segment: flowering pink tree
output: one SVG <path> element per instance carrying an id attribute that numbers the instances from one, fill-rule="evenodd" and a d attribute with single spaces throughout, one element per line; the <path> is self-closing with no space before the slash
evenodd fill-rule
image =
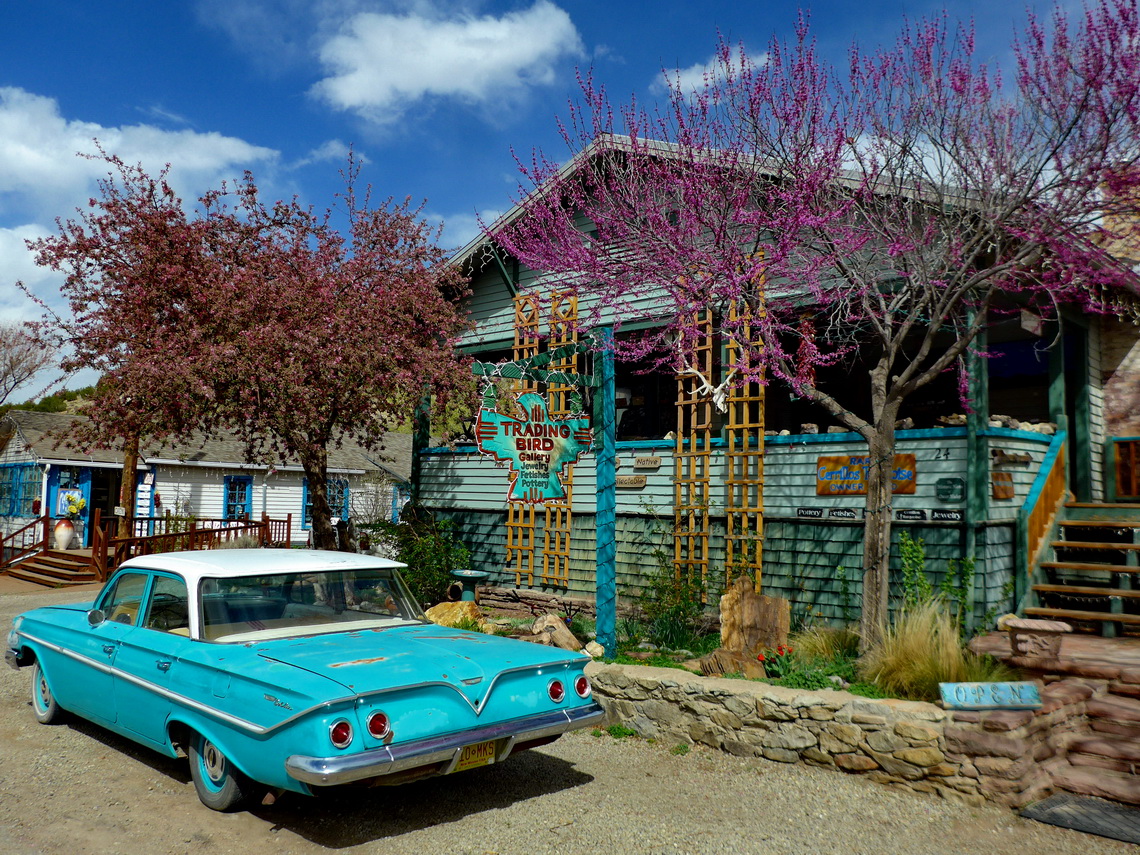
<path id="1" fill-rule="evenodd" d="M 331 225 L 332 211 L 316 212 L 293 201 L 264 204 L 250 175 L 236 188 L 205 194 L 198 210 L 188 213 L 161 173 L 157 178 L 108 156 L 113 171 L 88 213 L 60 225 L 59 234 L 33 243 L 38 263 L 66 272 L 64 289 L 73 317 L 51 317 L 40 326 L 40 335 L 64 349 L 64 368 L 87 366 L 101 370 L 102 378 L 87 413 L 92 419 L 88 442 L 106 444 L 139 436 L 161 438 L 226 427 L 240 431 L 252 459 L 267 459 L 270 452 L 300 461 L 309 482 L 314 546 L 335 548 L 327 490 L 327 454 L 348 437 L 375 449 L 388 429 L 405 420 L 428 389 L 445 401 L 468 375 L 451 345 L 464 323 L 454 303 L 463 292 L 463 281 L 434 242 L 436 234 L 408 201 L 373 205 L 354 191 L 355 166 L 350 164 L 339 213 L 348 219 L 343 233 Z"/>
<path id="2" fill-rule="evenodd" d="M 1140 194 L 1140 24 L 1135 0 L 1105 0 L 1072 22 L 1059 10 L 1047 24 L 1031 17 L 1013 43 L 1016 65 L 1008 80 L 975 57 L 972 29 L 950 27 L 942 18 L 904 25 L 894 45 L 870 52 L 852 47 L 847 68 L 833 68 L 818 55 L 804 20 L 790 44 L 773 39 L 765 55 L 750 59 L 743 48 L 721 43 L 716 67 L 695 91 L 674 82 L 666 105 L 651 113 L 635 104 L 616 110 L 589 77 L 563 131 L 578 168 L 567 169 L 539 155 L 521 167 L 533 189 L 524 197 L 525 214 L 493 235 L 529 266 L 559 274 L 594 299 L 595 307 L 628 317 L 630 297 L 653 290 L 662 324 L 649 334 L 618 341 L 622 356 L 655 356 L 661 364 L 680 371 L 702 330 L 695 320 L 705 309 L 715 311 L 718 334 L 742 348 L 742 364 L 709 387 L 773 378 L 865 439 L 868 451 L 862 628 L 865 644 L 876 638 L 886 619 L 896 420 L 905 400 L 947 370 L 961 369 L 998 299 L 1036 306 L 1051 317 L 1062 300 L 1104 311 L 1119 287 L 1137 287 L 1137 272 L 1107 250 L 1136 235 Z M 816 381 L 817 369 L 850 364 L 856 352 L 868 368 L 870 399 L 852 409 Z"/>

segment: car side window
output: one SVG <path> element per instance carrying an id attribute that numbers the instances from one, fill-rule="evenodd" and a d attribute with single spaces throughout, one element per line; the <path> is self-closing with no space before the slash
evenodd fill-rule
<path id="1" fill-rule="evenodd" d="M 184 635 L 189 635 L 188 594 L 186 583 L 180 578 L 157 575 L 149 596 L 143 627 Z"/>
<path id="2" fill-rule="evenodd" d="M 102 605 L 103 610 L 109 620 L 129 625 L 137 625 L 140 608 L 148 579 L 146 574 L 127 573 L 119 577 L 113 589 L 105 598 Z"/>

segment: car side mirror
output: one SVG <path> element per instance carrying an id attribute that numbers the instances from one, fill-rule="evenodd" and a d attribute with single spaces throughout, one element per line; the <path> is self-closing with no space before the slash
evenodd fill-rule
<path id="1" fill-rule="evenodd" d="M 106 621 L 106 614 L 100 609 L 93 609 L 87 612 L 87 620 L 89 625 L 93 628 L 98 626 Z"/>

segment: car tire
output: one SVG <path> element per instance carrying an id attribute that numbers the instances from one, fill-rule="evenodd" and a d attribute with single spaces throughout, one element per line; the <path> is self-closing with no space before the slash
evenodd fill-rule
<path id="1" fill-rule="evenodd" d="M 195 733 L 190 741 L 188 752 L 191 775 L 198 797 L 205 806 L 218 811 L 232 811 L 244 803 L 253 785 L 214 744 L 200 734 Z"/>
<path id="2" fill-rule="evenodd" d="M 48 725 L 59 722 L 63 715 L 63 711 L 56 701 L 42 668 L 37 660 L 32 667 L 32 688 L 31 695 L 32 707 L 37 721 L 42 724 Z"/>

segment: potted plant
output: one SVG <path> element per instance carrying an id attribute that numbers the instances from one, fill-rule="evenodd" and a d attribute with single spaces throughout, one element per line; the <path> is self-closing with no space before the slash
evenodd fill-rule
<path id="1" fill-rule="evenodd" d="M 68 549 L 76 539 L 76 533 L 82 521 L 82 516 L 87 504 L 85 499 L 81 496 L 76 495 L 68 498 L 66 508 L 66 516 L 58 520 L 54 529 L 55 545 L 57 549 Z"/>

